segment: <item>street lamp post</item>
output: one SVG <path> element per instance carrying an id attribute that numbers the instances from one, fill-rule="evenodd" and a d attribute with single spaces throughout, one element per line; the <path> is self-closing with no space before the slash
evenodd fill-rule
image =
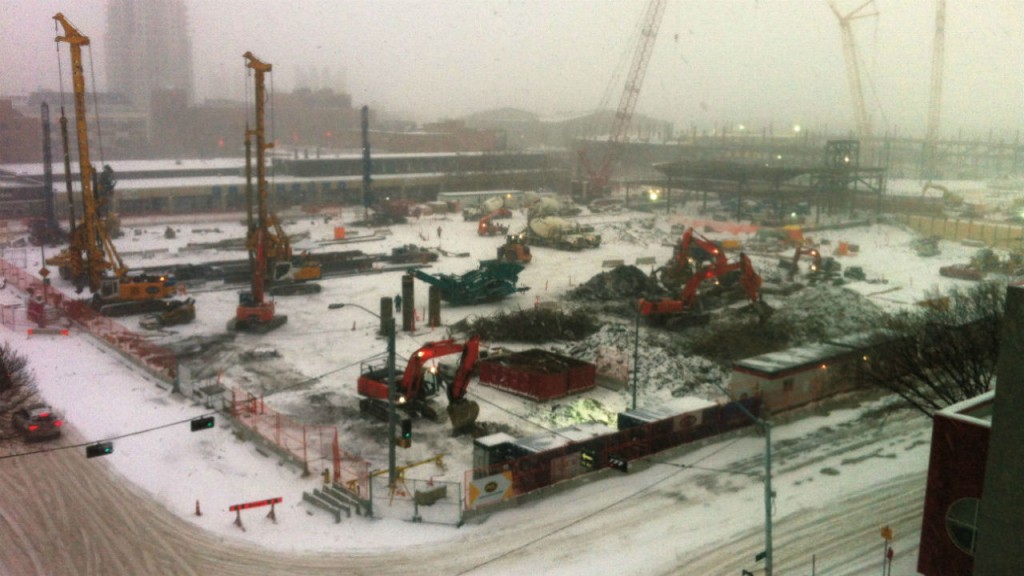
<path id="1" fill-rule="evenodd" d="M 771 481 L 771 423 L 754 415 L 740 402 L 736 401 L 737 406 L 756 424 L 762 426 L 765 434 L 765 451 L 764 464 L 765 468 L 764 489 L 765 521 L 765 550 L 754 558 L 758 560 L 765 559 L 765 576 L 773 576 L 772 514 L 774 494 Z M 714 383 L 717 388 L 731 400 L 727 391 L 718 384 Z"/>
<path id="2" fill-rule="evenodd" d="M 632 405 L 632 409 L 636 411 L 637 405 L 638 366 L 639 333 L 640 323 L 640 318 L 639 305 L 635 317 L 635 337 L 634 346 L 633 369 Z"/>
<path id="3" fill-rule="evenodd" d="M 385 324 L 384 328 L 387 339 L 387 366 L 388 388 L 388 436 L 387 440 L 388 452 L 388 488 L 394 487 L 396 479 L 396 455 L 395 436 L 397 423 L 396 404 L 395 371 L 395 357 L 396 351 L 395 340 L 396 326 L 393 314 L 386 319 L 381 318 L 381 316 L 358 304 L 344 303 L 333 303 L 328 305 L 328 309 L 338 309 L 348 306 L 358 308 L 382 320 Z"/>

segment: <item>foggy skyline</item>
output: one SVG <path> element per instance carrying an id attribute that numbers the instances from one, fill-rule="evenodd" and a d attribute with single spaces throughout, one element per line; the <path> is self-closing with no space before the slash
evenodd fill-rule
<path id="1" fill-rule="evenodd" d="M 634 47 L 634 29 L 647 0 L 496 0 L 368 1 L 188 0 L 196 99 L 245 99 L 244 51 L 274 65 L 271 79 L 277 91 L 290 91 L 304 78 L 330 78 L 334 88 L 350 93 L 355 107 L 366 104 L 385 113 L 429 122 L 501 107 L 517 108 L 548 116 L 616 107 Z M 852 131 L 854 122 L 839 24 L 825 0 L 669 0 L 635 112 L 675 123 L 676 132 L 742 124 L 757 131 L 771 124 L 777 135 L 797 124 L 812 130 Z M 947 0 L 945 59 L 941 137 L 985 137 L 991 129 L 998 137 L 1013 138 L 1024 122 L 1024 3 L 1013 0 Z M 922 137 L 927 119 L 936 2 L 929 0 L 875 0 L 880 16 L 853 21 L 866 101 L 875 133 Z M 91 41 L 96 84 L 87 76 L 88 89 L 109 90 L 103 68 L 106 2 L 0 0 L 5 19 L 0 41 L 0 96 L 24 95 L 36 89 L 59 89 L 53 15 L 61 11 Z M 61 45 L 65 92 L 71 90 L 66 46 Z M 842 10 L 851 11 L 861 0 L 838 0 Z"/>

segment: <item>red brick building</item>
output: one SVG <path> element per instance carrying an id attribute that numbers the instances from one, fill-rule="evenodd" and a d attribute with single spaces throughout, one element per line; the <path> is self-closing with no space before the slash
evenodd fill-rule
<path id="1" fill-rule="evenodd" d="M 973 570 L 977 531 L 978 512 L 984 484 L 986 463 L 988 457 L 994 399 L 994 392 L 989 392 L 975 398 L 947 407 L 934 415 L 929 467 L 917 571 L 924 576 L 970 576 Z"/>

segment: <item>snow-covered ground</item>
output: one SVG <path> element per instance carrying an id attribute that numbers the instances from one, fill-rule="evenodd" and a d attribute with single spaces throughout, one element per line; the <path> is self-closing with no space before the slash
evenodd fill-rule
<path id="1" fill-rule="evenodd" d="M 220 536 L 281 550 L 347 550 L 367 552 L 412 544 L 457 541 L 485 531 L 520 529 L 536 515 L 572 518 L 577 495 L 560 494 L 527 508 L 501 513 L 485 522 L 461 527 L 413 523 L 397 518 L 369 521 L 357 517 L 340 523 L 300 502 L 301 493 L 319 485 L 319 475 L 308 477 L 234 436 L 222 417 L 214 430 L 191 434 L 186 423 L 163 427 L 208 412 L 205 406 L 164 389 L 77 330 L 68 337 L 25 337 L 23 330 L 0 329 L 3 339 L 29 358 L 43 396 L 65 413 L 68 423 L 87 440 L 118 437 L 107 462 L 174 513 Z M 369 460 L 375 469 L 387 467 L 384 426 L 359 414 L 355 386 L 361 360 L 381 354 L 386 346 L 376 335 L 377 319 L 358 308 L 328 309 L 329 303 L 346 302 L 376 310 L 380 298 L 400 292 L 400 273 L 387 273 L 326 279 L 321 294 L 277 299 L 278 310 L 290 318 L 282 328 L 263 336 L 242 334 L 219 345 L 209 338 L 223 333 L 237 302 L 236 289 L 193 288 L 198 315 L 194 323 L 151 334 L 155 343 L 197 349 L 189 366 L 196 384 L 219 382 L 264 394 L 267 405 L 308 423 L 339 426 L 342 448 Z M 779 518 L 809 506 L 822 506 L 877 480 L 927 469 L 929 423 L 908 413 L 893 419 L 906 428 L 897 450 L 882 434 L 868 442 L 851 442 L 835 432 L 883 409 L 874 402 L 779 425 L 772 433 L 776 447 L 799 445 L 804 449 L 785 458 L 773 481 L 783 487 L 776 504 Z M 471 316 L 562 301 L 563 294 L 601 272 L 604 261 L 655 257 L 659 263 L 668 260 L 677 237 L 670 225 L 695 221 L 696 216 L 679 211 L 671 216 L 629 213 L 580 216 L 604 237 L 601 248 L 576 254 L 534 247 L 534 261 L 520 274 L 520 285 L 531 289 L 496 304 L 442 309 L 443 325 Z M 860 248 L 855 255 L 839 257 L 844 267 L 861 266 L 873 283 L 847 283 L 850 301 L 871 302 L 886 311 L 910 305 L 964 282 L 938 276 L 939 265 L 968 261 L 977 248 L 942 241 L 940 255 L 921 259 L 911 245 L 914 235 L 893 225 L 874 224 L 857 228 L 810 233 L 828 252 L 842 241 Z M 624 552 L 630 564 L 607 565 L 600 573 L 670 572 L 673 560 L 683 567 L 688 553 L 732 540 L 762 524 L 759 480 L 710 475 L 699 496 L 704 512 L 643 527 L 651 538 L 670 538 L 673 551 L 644 558 Z M 469 395 L 481 403 L 481 419 L 527 436 L 589 417 L 614 423 L 614 414 L 630 406 L 632 390 L 596 388 L 583 401 L 573 398 L 538 404 L 474 383 Z M 166 222 L 130 220 L 117 244 L 129 267 L 242 258 L 244 253 L 189 249 L 190 244 L 243 236 L 241 219 L 234 221 L 172 223 L 175 239 L 165 239 Z M 476 222 L 464 222 L 460 215 L 432 215 L 390 229 L 384 239 L 345 247 L 378 254 L 411 242 L 469 256 L 442 256 L 428 272 L 460 274 L 477 267 L 477 260 L 492 258 L 501 239 L 477 237 Z M 728 376 L 700 358 L 667 358 L 671 337 L 642 326 L 638 406 L 659 404 L 696 379 L 705 385 L 689 387 L 711 399 L 720 395 L 707 381 Z M 447 423 L 416 421 L 413 448 L 398 451 L 399 465 L 444 454 L 447 472 L 428 465 L 409 469 L 408 478 L 462 481 L 471 464 L 471 439 L 449 437 Z M 752 436 L 711 445 L 673 460 L 680 464 L 699 464 L 713 470 L 745 466 L 755 472 L 764 443 Z M 361 215 L 348 209 L 339 217 L 283 216 L 287 233 L 309 232 L 301 247 L 320 251 L 336 227 Z M 282 495 L 277 524 L 249 522 L 244 533 L 232 525 L 228 505 Z M 593 557 L 550 555 L 517 563 L 515 572 L 590 573 Z M 631 357 L 635 334 L 631 318 L 613 318 L 584 348 L 614 347 Z M 666 473 L 657 467 L 609 481 L 608 502 L 658 484 Z M 447 336 L 445 329 L 418 328 L 414 333 L 400 332 L 397 338 L 398 367 L 423 343 Z M 841 317 L 834 298 L 804 297 L 800 309 L 808 318 Z M 35 271 L 41 267 L 39 248 L 5 248 L 2 257 Z M 778 256 L 753 255 L 754 265 L 769 280 L 777 274 Z M 280 357 L 245 361 L 243 351 L 270 346 Z M 24 298 L 10 287 L 0 291 L 0 304 L 16 304 Z M 912 574 L 914 565 L 905 552 L 893 573 Z M 426 289 L 417 281 L 417 309 L 424 318 Z M 782 297 L 767 295 L 766 301 L 779 310 L 790 309 Z M 715 240 L 731 238 L 728 233 L 704 229 L 703 234 Z M 525 225 L 525 215 L 515 214 L 512 231 Z M 348 226 L 349 238 L 373 232 Z M 479 573 L 509 573 L 509 569 L 484 568 Z M 493 341 L 486 344 L 520 348 L 533 347 Z M 916 549 L 916 540 L 903 542 L 903 550 Z M 603 520 L 614 531 L 614 513 Z M 199 501 L 205 515 L 193 514 Z M 587 495 L 601 488 L 581 487 Z"/>

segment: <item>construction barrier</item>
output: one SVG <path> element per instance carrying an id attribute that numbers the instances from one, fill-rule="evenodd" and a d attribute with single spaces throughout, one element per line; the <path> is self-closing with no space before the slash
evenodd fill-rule
<path id="1" fill-rule="evenodd" d="M 1011 251 L 1020 251 L 1024 246 L 1024 227 L 1018 224 L 993 222 L 983 220 L 963 219 L 953 219 L 941 217 L 933 217 L 913 215 L 895 215 L 894 219 L 925 236 L 933 236 L 952 241 L 961 242 L 965 240 L 983 242 L 987 247 L 1005 249 Z"/>
<path id="2" fill-rule="evenodd" d="M 93 336 L 154 377 L 168 384 L 173 384 L 177 377 L 177 359 L 173 352 L 163 347 L 152 344 L 142 335 L 132 331 L 110 318 L 102 316 L 91 307 L 85 299 L 77 299 L 67 298 L 64 293 L 51 286 L 45 286 L 41 279 L 6 259 L 0 259 L 0 273 L 8 284 L 27 294 L 44 299 L 46 304 L 57 310 L 72 323 Z"/>
<path id="3" fill-rule="evenodd" d="M 740 402 L 753 415 L 761 414 L 760 398 L 750 398 L 743 401 L 711 406 L 692 413 L 681 414 L 661 420 L 639 424 L 581 441 L 569 443 L 514 459 L 494 462 L 465 471 L 465 512 L 488 508 L 501 509 L 497 504 L 514 500 L 564 481 L 615 466 L 618 461 L 626 462 L 647 457 L 666 450 L 750 426 L 753 422 L 739 407 Z"/>
<path id="4" fill-rule="evenodd" d="M 303 424 L 266 406 L 263 398 L 233 387 L 230 411 L 234 423 L 259 438 L 286 458 L 299 464 L 307 475 L 329 467 L 333 471 L 335 483 L 345 486 L 356 496 L 365 500 L 370 499 L 369 472 L 369 463 L 340 448 L 338 428 L 334 426 L 316 426 Z"/>

